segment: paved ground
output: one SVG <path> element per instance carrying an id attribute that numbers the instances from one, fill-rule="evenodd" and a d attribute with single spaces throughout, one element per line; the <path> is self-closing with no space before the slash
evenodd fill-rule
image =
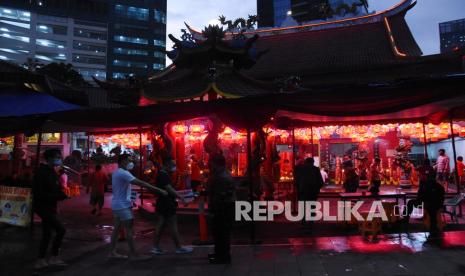
<path id="1" fill-rule="evenodd" d="M 428 240 L 426 234 L 420 232 L 397 234 L 395 229 L 375 241 L 368 241 L 361 238 L 355 230 L 347 230 L 336 225 L 317 224 L 312 231 L 297 224 L 263 224 L 258 226 L 257 233 L 262 242 L 258 245 L 248 245 L 248 227 L 236 227 L 234 234 L 233 259 L 232 265 L 209 265 L 205 256 L 211 251 L 211 247 L 196 247 L 193 254 L 180 256 L 172 253 L 162 256 L 157 256 L 143 262 L 117 261 L 107 260 L 109 234 L 111 230 L 111 218 L 109 210 L 101 217 L 90 216 L 86 198 L 77 198 L 67 202 L 61 207 L 68 231 L 63 247 L 63 257 L 70 265 L 64 269 L 50 269 L 34 273 L 32 267 L 35 259 L 37 242 L 40 235 L 40 226 L 32 233 L 27 229 L 21 229 L 0 225 L 0 275 L 82 275 L 86 276 L 95 275 L 210 275 L 364 275 L 465 275 L 465 233 L 460 226 L 451 227 L 441 239 Z M 136 242 L 140 253 L 147 253 L 151 246 L 152 222 L 138 216 L 136 228 L 137 235 Z M 180 219 L 180 230 L 186 243 L 191 243 L 197 236 L 197 226 L 186 219 Z M 163 243 L 164 248 L 169 251 L 173 251 L 173 245 L 167 236 Z M 120 248 L 123 253 L 127 248 L 125 243 L 120 243 Z"/>

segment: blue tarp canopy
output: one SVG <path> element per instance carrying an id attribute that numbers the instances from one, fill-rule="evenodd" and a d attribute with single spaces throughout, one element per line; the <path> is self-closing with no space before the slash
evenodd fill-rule
<path id="1" fill-rule="evenodd" d="M 24 116 L 31 115 L 49 114 L 54 112 L 65 111 L 80 109 L 80 106 L 62 101 L 48 94 L 25 89 L 9 88 L 7 91 L 3 90 L 0 94 L 0 117 Z"/>

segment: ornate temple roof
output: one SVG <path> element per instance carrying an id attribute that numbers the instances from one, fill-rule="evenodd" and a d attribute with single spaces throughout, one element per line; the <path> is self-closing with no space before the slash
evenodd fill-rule
<path id="1" fill-rule="evenodd" d="M 199 32 L 187 25 L 189 31 L 184 33 L 182 40 L 169 36 L 174 43 L 174 49 L 166 53 L 174 63 L 161 72 L 154 75 L 146 81 L 134 86 L 121 86 L 109 83 L 101 84 L 112 95 L 117 95 L 116 102 L 128 101 L 133 105 L 138 103 L 136 97 L 140 95 L 148 99 L 150 103 L 171 101 L 202 100 L 204 95 L 215 94 L 225 98 L 235 98 L 268 94 L 285 93 L 356 83 L 372 85 L 394 83 L 403 79 L 426 78 L 433 76 L 463 73 L 462 52 L 424 57 L 405 20 L 406 13 L 415 6 L 417 0 L 403 0 L 398 4 L 387 10 L 367 15 L 352 18 L 284 28 L 276 28 L 252 30 L 248 29 L 240 32 L 226 31 L 217 26 L 210 26 Z"/>
<path id="2" fill-rule="evenodd" d="M 257 51 L 269 50 L 252 68 L 244 70 L 244 73 L 252 77 L 265 80 L 270 80 L 280 76 L 286 76 L 293 75 L 301 77 L 305 86 L 312 85 L 312 79 L 318 79 L 321 74 L 348 72 L 361 72 L 378 68 L 400 64 L 417 59 L 423 54 L 412 35 L 404 18 L 407 11 L 417 3 L 413 0 L 403 0 L 399 4 L 387 10 L 369 15 L 334 21 L 283 28 L 278 28 L 251 30 L 243 33 L 247 38 L 258 34 L 260 38 L 256 44 Z M 198 32 L 189 27 L 190 32 L 196 40 L 202 40 Z"/>

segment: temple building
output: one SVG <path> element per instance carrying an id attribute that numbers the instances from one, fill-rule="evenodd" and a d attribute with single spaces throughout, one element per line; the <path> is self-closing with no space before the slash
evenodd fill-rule
<path id="1" fill-rule="evenodd" d="M 463 105 L 464 61 L 465 50 L 461 49 L 445 54 L 423 56 L 405 20 L 405 16 L 417 3 L 412 0 L 403 0 L 385 11 L 348 18 L 283 28 L 261 29 L 246 29 L 236 32 L 211 25 L 200 32 L 187 25 L 188 30 L 181 39 L 169 36 L 174 43 L 173 50 L 166 53 L 174 63 L 161 72 L 152 76 L 145 81 L 134 81 L 123 84 L 116 82 L 99 82 L 108 92 L 109 98 L 118 103 L 136 108 L 146 106 L 161 113 L 171 103 L 185 103 L 185 109 L 171 110 L 168 117 L 179 123 L 171 125 L 171 134 L 181 145 L 177 144 L 178 168 L 185 169 L 184 159 L 191 151 L 199 155 L 201 147 L 198 141 L 210 142 L 209 136 L 221 137 L 223 152 L 237 152 L 230 159 L 232 172 L 239 176 L 245 173 L 245 128 L 257 131 L 253 138 L 255 161 L 266 156 L 265 172 L 285 181 L 292 178 L 292 167 L 303 158 L 311 156 L 317 159 L 319 165 L 329 168 L 331 181 L 340 185 L 343 179 L 341 166 L 344 155 L 354 160 L 360 173 L 365 172 L 374 156 L 381 158 L 385 171 L 403 170 L 407 159 L 417 164 L 424 158 L 435 154 L 426 144 L 449 139 L 456 133 L 465 133 L 465 125 L 453 123 L 454 132 L 449 129 L 449 115 Z M 417 180 L 409 179 L 401 172 L 395 172 L 384 183 L 399 184 L 401 180 L 409 185 Z M 208 116 L 213 113 L 217 114 L 229 128 L 219 127 L 215 120 Z M 179 118 L 203 118 L 190 121 L 183 121 Z M 257 130 L 257 124 L 266 127 Z"/>

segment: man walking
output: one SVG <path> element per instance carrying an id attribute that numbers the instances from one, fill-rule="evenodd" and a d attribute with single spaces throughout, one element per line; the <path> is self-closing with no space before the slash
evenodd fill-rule
<path id="1" fill-rule="evenodd" d="M 121 225 L 125 228 L 126 233 L 126 237 L 130 250 L 131 260 L 142 260 L 146 258 L 137 255 L 134 244 L 133 235 L 133 223 L 134 217 L 132 212 L 131 189 L 131 184 L 137 185 L 153 192 L 161 194 L 163 196 L 167 196 L 166 192 L 134 177 L 129 171 L 134 169 L 134 164 L 131 160 L 129 154 L 123 154 L 118 157 L 118 168 L 112 175 L 112 188 L 113 192 L 112 205 L 111 205 L 114 217 L 114 227 L 111 238 L 111 250 L 109 256 L 111 258 L 127 258 L 128 256 L 119 254 L 116 250 L 116 245 Z"/>
<path id="2" fill-rule="evenodd" d="M 221 155 L 215 155 L 210 160 L 211 175 L 209 179 L 209 210 L 213 216 L 214 253 L 209 255 L 209 262 L 213 264 L 223 264 L 231 262 L 230 243 L 230 239 L 234 215 L 235 193 L 235 186 L 232 177 L 226 169 L 226 159 Z"/>
<path id="3" fill-rule="evenodd" d="M 156 180 L 157 187 L 167 192 L 167 196 L 159 197 L 156 203 L 156 217 L 154 241 L 154 245 L 150 253 L 157 255 L 161 255 L 165 253 L 160 247 L 159 245 L 163 230 L 167 225 L 169 229 L 176 248 L 174 253 L 178 254 L 184 254 L 193 252 L 192 247 L 185 247 L 181 245 L 178 229 L 177 218 L 176 214 L 177 208 L 177 203 L 176 199 L 179 199 L 185 202 L 185 200 L 173 187 L 170 174 L 175 172 L 176 168 L 174 163 L 170 158 L 163 161 L 163 167 L 159 169 Z"/>
<path id="4" fill-rule="evenodd" d="M 34 211 L 42 219 L 42 236 L 39 248 L 39 258 L 35 265 L 36 270 L 52 265 L 67 265 L 59 257 L 60 248 L 66 231 L 58 215 L 57 208 L 57 203 L 67 198 L 60 185 L 57 171 L 62 164 L 62 157 L 60 149 L 47 149 L 43 154 L 46 164 L 40 164 L 34 176 L 33 197 L 34 195 Z M 51 258 L 47 261 L 46 257 L 48 248 L 51 240 L 53 231 L 56 233 L 52 243 Z"/>

